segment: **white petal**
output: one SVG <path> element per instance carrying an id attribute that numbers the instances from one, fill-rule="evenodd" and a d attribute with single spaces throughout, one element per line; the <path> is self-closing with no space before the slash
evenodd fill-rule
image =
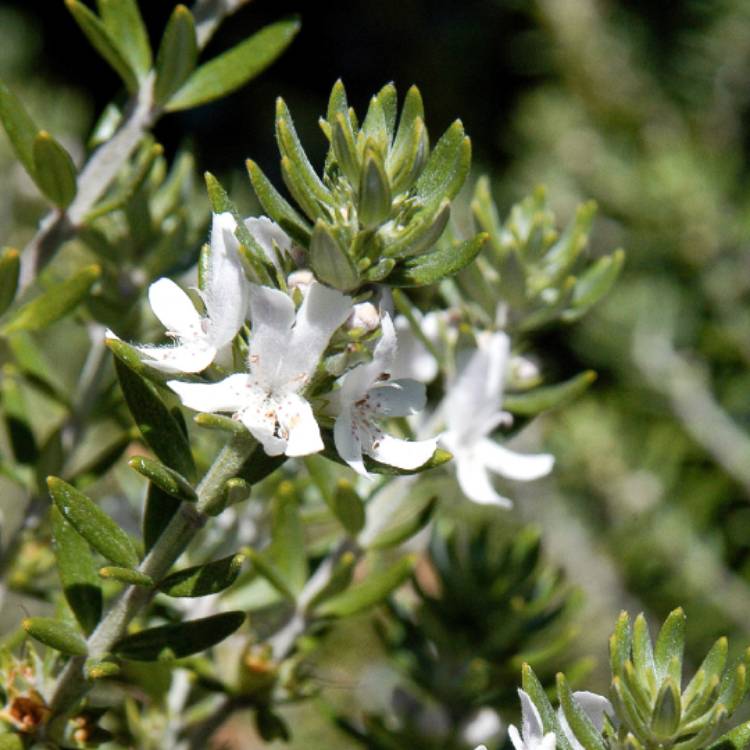
<path id="1" fill-rule="evenodd" d="M 397 378 L 412 378 L 424 383 L 429 383 L 438 375 L 438 364 L 435 358 L 413 331 L 410 323 L 406 317 L 399 315 L 394 322 L 398 337 L 398 346 L 391 371 L 393 376 Z M 439 340 L 440 317 L 444 316 L 442 312 L 432 312 L 418 320 L 422 332 L 428 340 L 437 345 Z"/>
<path id="2" fill-rule="evenodd" d="M 202 327 L 202 319 L 189 297 L 179 286 L 169 279 L 162 278 L 150 285 L 148 293 L 150 304 L 154 313 L 168 331 L 182 339 L 191 340 L 199 340 L 206 337 Z"/>
<path id="3" fill-rule="evenodd" d="M 237 417 L 261 444 L 267 455 L 272 456 L 283 455 L 287 446 L 287 438 L 280 434 L 276 413 L 276 403 L 268 397 L 267 393 L 259 389 L 253 389 L 253 394 L 244 407 L 237 413 Z"/>
<path id="4" fill-rule="evenodd" d="M 409 470 L 415 469 L 421 466 L 431 458 L 437 445 L 437 438 L 420 441 L 409 441 L 397 438 L 384 434 L 380 434 L 370 445 L 364 444 L 363 449 L 366 453 L 381 463 Z"/>
<path id="5" fill-rule="evenodd" d="M 212 344 L 218 349 L 230 342 L 244 323 L 247 315 L 249 287 L 238 253 L 239 243 L 234 234 L 236 223 L 230 213 L 213 214 L 211 238 L 211 246 L 205 286 L 203 293 L 209 320 L 209 334 Z"/>
<path id="6" fill-rule="evenodd" d="M 470 453 L 458 451 L 454 453 L 454 463 L 456 468 L 457 478 L 462 492 L 471 500 L 479 504 L 492 505 L 507 508 L 512 507 L 512 501 L 498 494 L 492 485 L 485 466 Z"/>
<path id="7" fill-rule="evenodd" d="M 351 311 L 351 298 L 320 283 L 313 283 L 310 288 L 297 312 L 296 320 L 291 336 L 288 340 L 284 361 L 278 375 L 279 382 L 292 384 L 295 389 L 301 388 L 313 374 L 334 332 L 344 323 Z"/>
<path id="8" fill-rule="evenodd" d="M 561 707 L 557 710 L 557 719 L 563 734 L 566 738 L 571 746 L 572 750 L 585 750 L 585 748 L 581 742 L 577 738 L 574 734 Z"/>
<path id="9" fill-rule="evenodd" d="M 550 473 L 554 464 L 554 456 L 547 454 L 525 455 L 510 450 L 488 439 L 481 439 L 474 449 L 477 458 L 489 469 L 507 478 L 522 481 L 528 481 L 540 478 Z"/>
<path id="10" fill-rule="evenodd" d="M 509 725 L 508 730 L 508 735 L 512 743 L 515 750 L 527 750 L 517 728 L 515 725 Z"/>
<path id="11" fill-rule="evenodd" d="M 405 379 L 388 382 L 370 389 L 368 393 L 368 399 L 373 410 L 381 416 L 410 416 L 422 410 L 426 402 L 425 384 L 412 380 Z"/>
<path id="12" fill-rule="evenodd" d="M 309 402 L 295 393 L 290 393 L 278 400 L 277 418 L 282 431 L 288 433 L 288 443 L 285 451 L 286 455 L 291 457 L 308 455 L 323 450 L 324 446 L 318 425 Z"/>
<path id="13" fill-rule="evenodd" d="M 249 344 L 249 370 L 268 386 L 275 385 L 282 360 L 288 353 L 292 327 L 295 319 L 294 303 L 289 296 L 278 290 L 263 286 L 252 284 L 250 288 L 250 314 L 252 327 Z"/>
<path id="14" fill-rule="evenodd" d="M 361 442 L 358 431 L 353 424 L 350 411 L 346 408 L 336 420 L 334 426 L 334 442 L 339 455 L 353 470 L 362 476 L 367 477 L 371 476 L 364 466 Z"/>
<path id="15" fill-rule="evenodd" d="M 610 701 L 604 696 L 588 691 L 574 691 L 573 697 L 583 710 L 597 730 L 601 732 L 604 725 L 604 717 L 606 713 L 614 717 L 614 710 Z"/>
<path id="16" fill-rule="evenodd" d="M 267 217 L 252 217 L 244 220 L 245 225 L 254 238 L 264 251 L 267 258 L 279 271 L 281 268 L 277 254 L 274 250 L 273 246 L 274 242 L 278 247 L 282 254 L 287 253 L 292 249 L 292 240 L 281 228 L 281 227 Z"/>
<path id="17" fill-rule="evenodd" d="M 179 395 L 183 404 L 192 409 L 205 412 L 234 412 L 247 405 L 248 395 L 252 389 L 252 383 L 250 375 L 240 373 L 231 375 L 218 383 L 204 384 L 190 383 L 174 380 L 168 381 L 167 385 Z"/>
<path id="18" fill-rule="evenodd" d="M 542 740 L 544 732 L 541 717 L 538 710 L 527 693 L 523 689 L 518 689 L 518 694 L 521 701 L 522 715 L 522 734 L 524 741 L 528 744 L 534 740 Z"/>
<path id="19" fill-rule="evenodd" d="M 550 733 L 545 734 L 542 740 L 538 745 L 538 750 L 555 750 L 556 746 L 556 735 L 552 732 L 548 732 Z"/>
<path id="20" fill-rule="evenodd" d="M 214 360 L 217 352 L 215 348 L 208 346 L 203 342 L 188 343 L 184 344 L 160 346 L 134 345 L 135 349 L 143 356 L 143 362 L 147 365 L 163 372 L 172 373 L 198 373 L 207 368 Z"/>

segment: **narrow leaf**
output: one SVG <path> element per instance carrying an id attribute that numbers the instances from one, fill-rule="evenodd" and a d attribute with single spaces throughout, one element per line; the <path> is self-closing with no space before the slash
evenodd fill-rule
<path id="1" fill-rule="evenodd" d="M 750 720 L 727 732 L 705 749 L 707 750 L 745 750 L 750 744 Z"/>
<path id="2" fill-rule="evenodd" d="M 172 496 L 153 484 L 149 484 L 143 513 L 142 526 L 142 532 L 145 551 L 148 552 L 159 538 L 173 517 L 179 510 L 181 501 Z"/>
<path id="3" fill-rule="evenodd" d="M 136 0 L 97 0 L 99 12 L 104 25 L 122 54 L 139 78 L 143 78 L 150 71 L 152 63 L 152 53 L 147 31 L 138 7 Z"/>
<path id="4" fill-rule="evenodd" d="M 106 558 L 119 566 L 133 568 L 138 565 L 138 556 L 130 538 L 116 523 L 84 494 L 57 477 L 49 477 L 47 482 L 51 497 L 59 510 L 65 518 L 86 541 Z"/>
<path id="5" fill-rule="evenodd" d="M 532 416 L 565 404 L 579 397 L 596 379 L 596 372 L 588 370 L 562 383 L 549 386 L 540 387 L 521 394 L 507 394 L 503 400 L 503 408 L 517 415 Z"/>
<path id="6" fill-rule="evenodd" d="M 303 529 L 299 511 L 299 502 L 293 485 L 288 480 L 279 485 L 271 504 L 271 543 L 267 551 L 268 558 L 282 576 L 286 585 L 295 595 L 299 594 L 307 580 L 308 571 Z"/>
<path id="7" fill-rule="evenodd" d="M 469 170 L 471 159 L 471 149 L 470 140 L 465 136 L 461 120 L 456 120 L 440 138 L 431 154 L 427 163 L 416 184 L 416 192 L 427 204 L 447 198 L 453 199 L 463 185 Z"/>
<path id="8" fill-rule="evenodd" d="M 189 10 L 183 5 L 177 5 L 170 18 L 164 33 L 158 52 L 156 66 L 155 98 L 156 104 L 163 104 L 178 90 L 195 68 L 198 56 L 198 50 L 194 19 Z"/>
<path id="9" fill-rule="evenodd" d="M 65 654 L 77 656 L 85 656 L 88 652 L 86 640 L 82 637 L 78 630 L 69 624 L 52 618 L 44 617 L 32 617 L 24 619 L 21 626 L 30 636 L 44 644 Z"/>
<path id="10" fill-rule="evenodd" d="M 75 197 L 77 189 L 77 171 L 69 154 L 60 144 L 45 131 L 40 131 L 34 140 L 32 149 L 35 169 L 35 181 L 43 193 L 60 208 L 66 208 Z"/>
<path id="11" fill-rule="evenodd" d="M 5 247 L 0 253 L 0 316 L 9 308 L 13 301 L 17 290 L 20 268 L 20 254 L 15 248 Z"/>
<path id="12" fill-rule="evenodd" d="M 198 497 L 193 487 L 182 475 L 166 466 L 160 462 L 143 456 L 135 456 L 128 461 L 129 466 L 152 482 L 165 492 L 180 500 L 188 502 L 196 502 Z"/>
<path id="13" fill-rule="evenodd" d="M 669 675 L 673 677 L 676 683 L 680 685 L 680 678 L 685 636 L 686 618 L 683 609 L 679 608 L 670 613 L 663 625 L 656 640 L 654 651 L 654 656 L 658 679 L 662 680 Z M 673 665 L 675 659 L 678 666 Z"/>
<path id="14" fill-rule="evenodd" d="M 0 329 L 0 333 L 5 335 L 23 330 L 37 330 L 47 327 L 73 310 L 87 295 L 94 282 L 100 277 L 101 269 L 97 264 L 83 268 L 70 279 L 50 286 L 46 291 L 11 314 L 7 321 Z"/>
<path id="15" fill-rule="evenodd" d="M 554 732 L 557 736 L 558 744 L 565 739 L 560 730 L 555 712 L 552 707 L 545 691 L 529 664 L 525 663 L 522 667 L 522 685 L 523 689 L 529 696 L 532 702 L 539 712 L 543 727 L 544 733 Z M 569 747 L 569 743 L 566 741 L 564 746 Z"/>
<path id="16" fill-rule="evenodd" d="M 30 176 L 35 177 L 35 167 L 33 155 L 33 143 L 39 129 L 28 114 L 20 100 L 0 80 L 0 118 L 16 155 Z"/>
<path id="17" fill-rule="evenodd" d="M 242 565 L 246 558 L 241 554 L 237 554 L 202 565 L 187 568 L 169 575 L 159 583 L 158 588 L 163 592 L 172 597 L 199 597 L 217 593 L 224 590 L 233 584 L 241 571 Z"/>
<path id="18" fill-rule="evenodd" d="M 347 480 L 339 479 L 333 492 L 324 494 L 323 496 L 332 512 L 350 534 L 356 534 L 363 528 L 365 520 L 365 512 L 363 503 L 353 485 Z"/>
<path id="19" fill-rule="evenodd" d="M 289 45 L 299 30 L 300 24 L 297 19 L 288 19 L 268 26 L 243 42 L 199 67 L 170 100 L 165 108 L 170 112 L 194 107 L 224 96 L 243 85 L 256 76 L 272 63 Z"/>
<path id="20" fill-rule="evenodd" d="M 365 154 L 359 190 L 358 218 L 363 226 L 370 229 L 378 226 L 389 218 L 391 207 L 391 193 L 387 175 L 383 166 L 376 152 L 368 150 Z"/>
<path id="21" fill-rule="evenodd" d="M 309 253 L 310 265 L 315 275 L 320 281 L 343 291 L 353 291 L 359 284 L 359 279 L 356 269 L 346 251 L 322 221 L 318 220 L 313 231 Z"/>
<path id="22" fill-rule="evenodd" d="M 113 653 L 122 658 L 139 661 L 153 661 L 186 657 L 203 651 L 219 643 L 237 630 L 244 623 L 245 613 L 234 611 L 173 625 L 167 625 L 149 629 L 127 636 L 116 643 L 113 648 Z"/>
<path id="23" fill-rule="evenodd" d="M 587 750 L 605 750 L 606 746 L 602 737 L 584 710 L 577 702 L 571 691 L 563 674 L 557 673 L 557 688 L 560 705 L 570 728 L 575 736 Z"/>

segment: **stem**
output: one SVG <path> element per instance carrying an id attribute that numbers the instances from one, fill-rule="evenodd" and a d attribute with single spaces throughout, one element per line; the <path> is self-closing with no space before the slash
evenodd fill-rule
<path id="1" fill-rule="evenodd" d="M 198 502 L 194 505 L 183 503 L 139 567 L 139 571 L 158 581 L 162 578 L 209 518 L 204 511 L 213 506 L 221 496 L 226 481 L 234 477 L 258 443 L 248 433 L 234 436 L 222 450 L 198 486 Z M 84 665 L 88 659 L 100 659 L 110 652 L 117 641 L 125 634 L 128 624 L 151 599 L 155 592 L 144 587 L 131 585 L 126 588 L 115 602 L 88 640 L 88 656 L 71 658 L 59 677 L 49 701 L 53 715 L 58 716 L 73 708 L 91 686 L 84 673 Z"/>

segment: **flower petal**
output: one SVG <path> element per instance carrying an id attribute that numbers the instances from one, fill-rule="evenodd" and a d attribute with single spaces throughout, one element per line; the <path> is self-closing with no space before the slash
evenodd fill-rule
<path id="1" fill-rule="evenodd" d="M 370 445 L 364 443 L 363 450 L 370 456 L 381 463 L 403 469 L 410 470 L 418 468 L 428 461 L 434 454 L 437 443 L 437 438 L 419 441 L 410 441 L 379 433 L 377 437 Z"/>
<path id="2" fill-rule="evenodd" d="M 350 410 L 346 407 L 337 418 L 334 424 L 334 441 L 336 449 L 340 457 L 356 472 L 362 476 L 369 478 L 370 474 L 364 467 L 361 442 L 359 432 L 353 423 Z"/>
<path id="3" fill-rule="evenodd" d="M 528 481 L 537 479 L 550 473 L 554 464 L 554 456 L 547 454 L 525 455 L 508 449 L 486 438 L 479 441 L 474 450 L 479 461 L 492 471 L 510 479 L 521 481 Z"/>
<path id="4" fill-rule="evenodd" d="M 410 378 L 425 383 L 431 382 L 437 375 L 439 369 L 437 361 L 413 331 L 409 322 L 404 316 L 399 316 L 393 321 L 398 335 L 398 347 L 391 371 L 393 376 L 399 378 Z M 422 331 L 429 341 L 435 343 L 438 339 L 438 313 L 429 313 L 419 322 Z"/>
<path id="5" fill-rule="evenodd" d="M 280 226 L 267 217 L 260 217 L 252 217 L 244 220 L 245 225 L 253 237 L 263 249 L 268 260 L 280 271 L 282 270 L 277 253 L 272 245 L 277 245 L 282 254 L 291 252 L 292 240 L 283 230 Z"/>
<path id="6" fill-rule="evenodd" d="M 454 452 L 454 461 L 458 482 L 463 493 L 471 500 L 479 504 L 492 505 L 507 508 L 513 507 L 511 501 L 497 493 L 490 481 L 486 468 L 483 463 L 470 453 L 470 452 L 458 451 Z"/>
<path id="7" fill-rule="evenodd" d="M 375 413 L 381 416 L 410 416 L 422 410 L 426 403 L 425 384 L 412 380 L 405 379 L 392 381 L 377 386 L 368 390 L 368 398 L 371 407 Z"/>
<path id="8" fill-rule="evenodd" d="M 202 318 L 195 308 L 190 298 L 176 283 L 166 278 L 162 278 L 150 285 L 148 295 L 151 308 L 156 316 L 166 328 L 167 332 L 186 340 L 198 340 L 204 338 L 205 334 L 202 327 Z"/>
<path id="9" fill-rule="evenodd" d="M 236 223 L 231 213 L 213 214 L 211 237 L 211 246 L 205 286 L 203 292 L 209 323 L 209 336 L 212 344 L 218 349 L 230 342 L 244 323 L 247 315 L 249 287 L 239 256 L 239 243 L 234 234 Z"/>
<path id="10" fill-rule="evenodd" d="M 543 738 L 544 732 L 542 721 L 538 710 L 527 693 L 523 689 L 518 689 L 518 694 L 521 701 L 522 713 L 522 735 L 525 743 L 529 744 L 534 740 L 538 741 Z"/>
<path id="11" fill-rule="evenodd" d="M 236 373 L 219 382 L 210 384 L 188 383 L 176 380 L 167 381 L 167 385 L 180 396 L 182 403 L 189 408 L 199 411 L 208 412 L 234 412 L 246 406 L 248 401 L 248 396 L 252 388 L 252 381 L 249 375 L 241 373 Z"/>
<path id="12" fill-rule="evenodd" d="M 599 732 L 603 730 L 605 713 L 614 716 L 614 710 L 610 701 L 604 696 L 588 691 L 574 691 L 573 697 L 583 710 Z"/>
<path id="13" fill-rule="evenodd" d="M 288 436 L 288 443 L 284 452 L 289 457 L 309 455 L 323 450 L 324 446 L 318 425 L 309 402 L 295 393 L 289 393 L 278 399 L 277 414 L 277 419 L 281 428 Z"/>
<path id="14" fill-rule="evenodd" d="M 172 373 L 198 373 L 207 368 L 214 360 L 217 352 L 215 348 L 208 345 L 204 342 L 195 342 L 169 346 L 132 345 L 143 357 L 143 363 L 163 372 Z"/>
<path id="15" fill-rule="evenodd" d="M 333 333 L 345 322 L 351 311 L 351 298 L 338 291 L 316 282 L 311 285 L 296 315 L 296 320 L 291 336 L 287 339 L 285 355 L 278 373 L 278 383 L 292 384 L 295 390 L 301 388 L 309 379 L 315 371 Z M 279 340 L 275 343 L 278 349 Z"/>
<path id="16" fill-rule="evenodd" d="M 249 369 L 264 385 L 271 386 L 277 384 L 277 376 L 282 360 L 287 356 L 292 326 L 295 319 L 294 303 L 289 296 L 278 290 L 263 286 L 250 284 L 250 314 L 252 327 L 249 344 Z"/>

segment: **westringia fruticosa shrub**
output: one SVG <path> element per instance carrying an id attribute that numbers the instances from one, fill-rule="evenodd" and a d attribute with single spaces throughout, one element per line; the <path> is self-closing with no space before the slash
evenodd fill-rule
<path id="1" fill-rule="evenodd" d="M 50 208 L 25 247 L 0 252 L 1 511 L 18 519 L 2 526 L 0 598 L 18 597 L 28 613 L 4 626 L 0 655 L 0 750 L 34 747 L 202 748 L 235 711 L 248 711 L 262 740 L 291 739 L 285 707 L 320 694 L 322 655 L 340 633 L 377 624 L 372 647 L 389 656 L 420 696 L 399 690 L 407 710 L 428 697 L 447 717 L 442 735 L 416 712 L 400 727 L 367 705 L 362 715 L 326 712 L 366 747 L 500 746 L 521 664 L 523 731 L 507 730 L 515 747 L 744 748 L 747 726 L 727 723 L 745 694 L 745 661 L 725 669 L 726 641 L 719 641 L 686 688 L 681 681 L 684 616 L 673 613 L 652 648 L 643 620 L 621 620 L 612 641 L 612 699 L 570 690 L 566 678 L 557 677 L 561 710 L 555 713 L 532 666 L 549 686 L 556 659 L 580 679 L 586 662 L 570 655 L 577 600 L 554 568 L 540 562 L 540 539 L 529 529 L 497 542 L 514 482 L 538 480 L 552 472 L 554 457 L 504 447 L 503 435 L 581 394 L 594 379 L 590 371 L 550 386 L 530 351 L 537 328 L 578 319 L 610 290 L 623 264 L 623 252 L 585 259 L 594 206 L 583 205 L 562 232 L 542 190 L 517 204 L 502 222 L 485 177 L 476 182 L 468 207 L 456 200 L 469 175 L 471 148 L 460 120 L 431 138 L 416 86 L 399 102 L 395 86 L 386 84 L 358 117 L 337 81 L 320 126 L 329 147 L 321 170 L 311 165 L 282 99 L 274 118 L 287 199 L 254 161 L 246 164 L 263 215 L 244 217 L 217 178 L 206 172 L 207 200 L 196 184 L 194 159 L 187 150 L 168 161 L 151 132 L 158 118 L 221 98 L 253 78 L 283 52 L 300 28 L 296 19 L 278 21 L 209 61 L 198 60 L 222 17 L 244 3 L 176 6 L 154 51 L 135 0 L 98 0 L 96 12 L 77 0 L 67 0 L 75 22 L 125 86 L 86 141 L 83 164 L 28 114 L 19 97 L 0 82 L 0 117 L 12 151 Z"/>

